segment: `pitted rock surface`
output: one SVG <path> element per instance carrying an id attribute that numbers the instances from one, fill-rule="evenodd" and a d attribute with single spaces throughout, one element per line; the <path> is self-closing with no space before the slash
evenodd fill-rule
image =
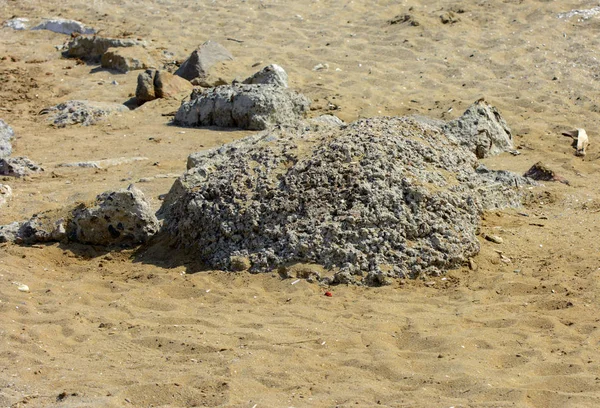
<path id="1" fill-rule="evenodd" d="M 264 271 L 294 263 L 313 263 L 339 270 L 334 281 L 340 283 L 351 281 L 374 285 L 383 284 L 391 277 L 414 277 L 422 275 L 436 275 L 463 264 L 480 250 L 476 236 L 481 212 L 485 209 L 519 205 L 523 191 L 516 186 L 532 183 L 529 179 L 507 172 L 495 172 L 480 167 L 475 155 L 437 127 L 409 118 L 376 118 L 361 120 L 346 126 L 298 126 L 273 129 L 230 144 L 194 155 L 190 169 L 173 185 L 159 213 L 164 219 L 164 229 L 180 247 L 188 248 L 211 267 L 232 270 L 231 259 L 248 258 L 253 271 Z"/>
<path id="2" fill-rule="evenodd" d="M 12 128 L 1 119 L 0 120 L 0 158 L 2 158 L 10 156 L 12 152 L 12 146 L 11 141 L 14 136 L 14 132 Z"/>
<path id="3" fill-rule="evenodd" d="M 181 105 L 175 116 L 175 124 L 187 126 L 208 126 L 231 127 L 254 130 L 263 130 L 276 125 L 287 125 L 292 124 L 303 118 L 307 111 L 310 103 L 308 99 L 299 93 L 277 85 L 253 85 L 236 84 L 229 86 L 218 86 L 198 95 L 194 94 L 191 100 Z"/>
<path id="4" fill-rule="evenodd" d="M 81 124 L 85 126 L 91 125 L 113 114 L 125 112 L 129 110 L 125 105 L 118 103 L 97 102 L 82 100 L 71 100 L 43 110 L 41 114 L 49 114 L 52 121 L 55 126 L 60 127 L 76 124 Z"/>

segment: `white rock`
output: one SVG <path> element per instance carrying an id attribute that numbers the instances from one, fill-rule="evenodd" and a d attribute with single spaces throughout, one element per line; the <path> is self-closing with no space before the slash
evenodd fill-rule
<path id="1" fill-rule="evenodd" d="M 4 205 L 12 196 L 12 190 L 10 186 L 6 185 L 0 184 L 0 207 Z"/>
<path id="2" fill-rule="evenodd" d="M 65 34 L 69 35 L 73 33 L 86 34 L 94 34 L 96 31 L 92 28 L 87 26 L 79 21 L 59 18 L 52 19 L 47 19 L 38 25 L 32 28 L 32 30 L 47 30 L 52 31 L 58 33 Z"/>
<path id="3" fill-rule="evenodd" d="M 4 27 L 13 28 L 11 29 L 18 30 L 25 30 L 29 27 L 28 26 L 29 19 L 25 18 L 14 18 L 4 22 Z"/>

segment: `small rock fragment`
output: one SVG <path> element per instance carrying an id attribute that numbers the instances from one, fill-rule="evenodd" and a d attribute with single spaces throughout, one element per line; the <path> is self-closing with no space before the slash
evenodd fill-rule
<path id="1" fill-rule="evenodd" d="M 141 47 L 133 46 L 135 47 L 128 47 L 110 48 L 101 56 L 101 65 L 103 68 L 115 70 L 124 73 L 135 70 L 139 70 L 153 68 L 157 66 L 157 64 L 146 50 Z"/>
<path id="2" fill-rule="evenodd" d="M 563 177 L 557 174 L 552 170 L 547 167 L 546 165 L 541 162 L 536 162 L 524 175 L 524 176 L 540 181 L 556 181 L 567 185 L 571 185 L 569 181 Z"/>
<path id="3" fill-rule="evenodd" d="M 245 84 L 267 84 L 280 86 L 284 87 L 288 87 L 288 76 L 284 69 L 281 66 L 274 64 L 265 67 L 261 70 L 256 73 L 242 82 Z"/>
<path id="4" fill-rule="evenodd" d="M 28 27 L 29 19 L 27 18 L 11 18 L 13 19 L 6 20 L 3 25 L 6 27 L 11 28 L 15 30 L 26 30 Z"/>
<path id="5" fill-rule="evenodd" d="M 122 47 L 144 46 L 147 44 L 143 41 L 128 39 L 105 38 L 96 36 L 88 36 L 82 35 L 76 37 L 68 43 L 67 47 L 66 56 L 96 61 L 101 59 L 101 57 L 109 48 Z"/>
<path id="6" fill-rule="evenodd" d="M 68 125 L 79 124 L 86 126 L 91 125 L 113 114 L 121 112 L 125 112 L 129 110 L 125 105 L 118 103 L 98 102 L 83 100 L 71 100 L 43 110 L 39 114 L 50 114 L 50 118 L 57 127 L 64 127 Z"/>
<path id="7" fill-rule="evenodd" d="M 412 26 L 419 26 L 420 24 L 412 15 L 408 14 L 404 14 L 402 15 L 398 15 L 388 21 L 388 25 L 393 25 L 406 23 Z"/>
<path id="8" fill-rule="evenodd" d="M 16 177 L 23 177 L 35 172 L 40 172 L 44 171 L 44 169 L 26 157 L 8 157 L 0 159 L 0 175 Z"/>
<path id="9" fill-rule="evenodd" d="M 175 74 L 190 81 L 198 77 L 205 77 L 208 73 L 211 67 L 217 63 L 223 61 L 233 60 L 233 57 L 228 50 L 217 42 L 209 40 L 201 45 L 198 49 L 194 50 L 190 56 L 177 70 Z"/>
<path id="10" fill-rule="evenodd" d="M 12 190 L 10 186 L 6 185 L 0 184 L 0 207 L 1 207 L 6 204 L 8 200 L 12 197 Z"/>
<path id="11" fill-rule="evenodd" d="M 59 18 L 55 18 L 51 19 L 47 19 L 38 25 L 32 28 L 32 30 L 48 30 L 57 33 L 70 35 L 74 33 L 83 34 L 94 34 L 95 30 L 78 21 L 74 20 L 65 19 Z"/>
<path id="12" fill-rule="evenodd" d="M 493 235 L 483 234 L 483 237 L 487 240 L 494 243 L 498 244 L 502 244 L 503 243 L 503 239 L 500 237 L 496 235 Z"/>
<path id="13" fill-rule="evenodd" d="M 454 24 L 460 21 L 460 18 L 453 12 L 451 10 L 440 15 L 440 19 L 443 24 Z"/>

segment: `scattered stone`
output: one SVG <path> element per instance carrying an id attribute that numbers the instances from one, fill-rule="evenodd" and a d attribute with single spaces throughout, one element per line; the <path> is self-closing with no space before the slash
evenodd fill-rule
<path id="1" fill-rule="evenodd" d="M 476 236 L 482 210 L 519 205 L 526 190 L 515 186 L 531 184 L 530 180 L 508 172 L 476 171 L 478 161 L 474 154 L 436 127 L 408 118 L 376 118 L 360 120 L 345 127 L 310 128 L 302 124 L 278 127 L 196 155 L 190 169 L 174 183 L 159 213 L 164 220 L 163 231 L 171 235 L 175 244 L 190 250 L 211 267 L 229 270 L 232 256 L 248 257 L 252 271 L 268 271 L 293 263 L 308 263 L 341 269 L 330 282 L 337 283 L 387 284 L 390 278 L 416 277 L 422 275 L 438 275 L 446 270 L 464 264 L 480 250 Z"/>
<path id="2" fill-rule="evenodd" d="M 98 61 L 109 48 L 141 46 L 146 46 L 146 42 L 130 39 L 124 39 L 106 38 L 95 36 L 82 36 L 84 35 L 76 37 L 68 43 L 67 47 L 66 56 L 71 57 L 84 59 Z"/>
<path id="3" fill-rule="evenodd" d="M 284 87 L 288 88 L 288 76 L 284 69 L 281 66 L 274 64 L 267 66 L 242 82 L 245 84 L 264 84 L 275 85 Z"/>
<path id="4" fill-rule="evenodd" d="M 105 159 L 94 161 L 79 162 L 67 163 L 61 163 L 56 167 L 73 167 L 92 168 L 101 169 L 109 167 L 123 164 L 127 164 L 140 161 L 145 161 L 149 159 L 146 157 L 122 157 L 118 158 L 110 159 Z"/>
<path id="5" fill-rule="evenodd" d="M 316 65 L 315 65 L 312 70 L 315 71 L 324 71 L 329 69 L 329 64 L 325 63 L 326 64 L 320 63 Z"/>
<path id="6" fill-rule="evenodd" d="M 405 23 L 411 26 L 419 26 L 420 24 L 412 15 L 408 14 L 404 14 L 402 15 L 398 15 L 388 21 L 389 26 L 390 25 L 403 24 Z"/>
<path id="7" fill-rule="evenodd" d="M 542 181 L 553 181 L 562 183 L 567 185 L 571 185 L 569 181 L 563 177 L 557 174 L 552 170 L 547 167 L 546 165 L 541 162 L 537 162 L 523 175 L 535 180 Z"/>
<path id="8" fill-rule="evenodd" d="M 449 11 L 440 15 L 440 19 L 443 24 L 454 24 L 460 21 L 460 19 L 453 11 Z"/>
<path id="9" fill-rule="evenodd" d="M 140 70 L 145 69 L 154 68 L 158 65 L 144 48 L 135 46 L 136 47 L 130 47 L 110 48 L 101 56 L 101 65 L 103 68 L 115 70 L 124 73 L 135 70 Z"/>
<path id="10" fill-rule="evenodd" d="M 2 26 L 7 27 L 16 30 L 26 30 L 28 27 L 29 19 L 27 18 L 11 18 L 13 19 L 6 20 Z"/>
<path id="11" fill-rule="evenodd" d="M 589 143 L 589 139 L 587 134 L 584 129 L 578 129 L 570 131 L 566 131 L 561 134 L 571 137 L 573 140 L 573 145 L 576 149 L 576 156 L 580 156 L 582 157 L 586 155 L 586 150 Z"/>
<path id="12" fill-rule="evenodd" d="M 178 76 L 176 76 L 166 71 L 154 70 L 148 70 L 138 75 L 138 79 L 136 91 L 136 98 L 139 103 L 150 101 L 159 98 L 169 98 L 179 94 L 193 89 L 193 85 L 188 81 Z"/>
<path id="13" fill-rule="evenodd" d="M 185 126 L 206 126 L 235 127 L 244 129 L 259 130 L 265 129 L 276 125 L 289 124 L 296 122 L 306 114 L 310 103 L 308 99 L 302 95 L 283 87 L 272 85 L 249 85 L 236 84 L 229 86 L 220 86 L 198 95 L 188 102 L 184 102 L 176 113 L 174 123 Z"/>
<path id="14" fill-rule="evenodd" d="M 462 116 L 455 120 L 446 123 L 443 127 L 444 132 L 449 136 L 455 138 L 463 145 L 473 152 L 479 158 L 483 158 L 496 155 L 502 152 L 509 151 L 514 149 L 512 135 L 509 127 L 496 108 L 487 103 L 482 98 L 473 104 L 466 110 Z"/>
<path id="15" fill-rule="evenodd" d="M 91 125 L 113 114 L 125 112 L 129 110 L 125 105 L 118 103 L 98 102 L 83 100 L 71 100 L 43 110 L 39 114 L 50 114 L 50 119 L 56 127 L 64 127 L 68 125 L 79 124 L 86 126 Z"/>
<path id="16" fill-rule="evenodd" d="M 6 204 L 8 200 L 12 197 L 12 190 L 10 186 L 6 185 L 0 184 L 0 207 L 1 207 Z"/>
<path id="17" fill-rule="evenodd" d="M 210 40 L 201 45 L 198 49 L 194 50 L 190 56 L 177 70 L 175 74 L 188 80 L 189 81 L 199 77 L 206 77 L 211 67 L 215 65 L 216 63 L 229 60 L 233 60 L 233 57 L 229 51 L 218 43 Z"/>
<path id="18" fill-rule="evenodd" d="M 31 173 L 44 171 L 44 169 L 26 157 L 8 157 L 0 159 L 0 175 L 18 177 L 22 177 L 30 175 Z"/>
<path id="19" fill-rule="evenodd" d="M 58 18 L 52 19 L 47 19 L 38 25 L 32 28 L 32 30 L 48 30 L 57 33 L 70 35 L 75 33 L 82 34 L 94 34 L 95 30 L 78 21 L 66 19 Z"/>
<path id="20" fill-rule="evenodd" d="M 141 191 L 131 184 L 128 188 L 112 192 L 106 192 L 98 196 L 94 205 L 90 207 L 80 205 L 72 211 L 72 217 L 69 221 L 67 228 L 67 235 L 70 240 L 86 244 L 109 246 L 116 245 L 129 247 L 144 243 L 158 231 L 158 222 L 148 202 Z"/>
<path id="21" fill-rule="evenodd" d="M 494 235 L 483 234 L 484 239 L 497 244 L 501 244 L 503 243 L 503 239 L 501 237 Z"/>
<path id="22" fill-rule="evenodd" d="M 11 141 L 14 136 L 14 132 L 12 128 L 1 119 L 0 120 L 0 158 L 8 157 L 12 152 L 12 146 Z"/>

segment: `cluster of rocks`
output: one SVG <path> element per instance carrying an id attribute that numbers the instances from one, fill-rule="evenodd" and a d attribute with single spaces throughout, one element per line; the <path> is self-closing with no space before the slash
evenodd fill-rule
<path id="1" fill-rule="evenodd" d="M 190 168 L 174 185 L 166 198 L 159 214 L 164 220 L 164 231 L 172 236 L 175 243 L 190 250 L 211 267 L 229 270 L 236 268 L 244 258 L 252 271 L 265 271 L 295 263 L 314 263 L 338 270 L 333 282 L 359 282 L 367 284 L 383 284 L 393 277 L 415 277 L 423 274 L 434 275 L 463 264 L 480 250 L 476 236 L 481 212 L 486 209 L 519 205 L 524 190 L 517 187 L 534 183 L 530 179 L 507 172 L 491 171 L 480 165 L 469 140 L 479 133 L 469 127 L 474 111 L 483 127 L 500 126 L 505 122 L 499 117 L 485 115 L 489 107 L 480 101 L 481 109 L 472 106 L 456 125 L 467 130 L 463 135 L 445 131 L 446 125 L 417 118 L 378 118 L 361 120 L 346 126 L 328 120 L 272 129 L 246 139 L 189 157 Z M 486 144 L 485 154 L 494 154 L 494 145 Z"/>
<path id="2" fill-rule="evenodd" d="M 91 205 L 80 204 L 71 208 L 62 209 L 57 211 L 49 211 L 34 215 L 31 219 L 21 222 L 16 222 L 0 227 L 0 242 L 14 242 L 28 244 L 39 242 L 58 242 L 65 241 L 104 246 L 130 247 L 139 245 L 144 243 L 158 231 L 158 222 L 148 202 L 140 190 L 132 185 L 125 189 L 107 192 L 99 195 Z"/>

